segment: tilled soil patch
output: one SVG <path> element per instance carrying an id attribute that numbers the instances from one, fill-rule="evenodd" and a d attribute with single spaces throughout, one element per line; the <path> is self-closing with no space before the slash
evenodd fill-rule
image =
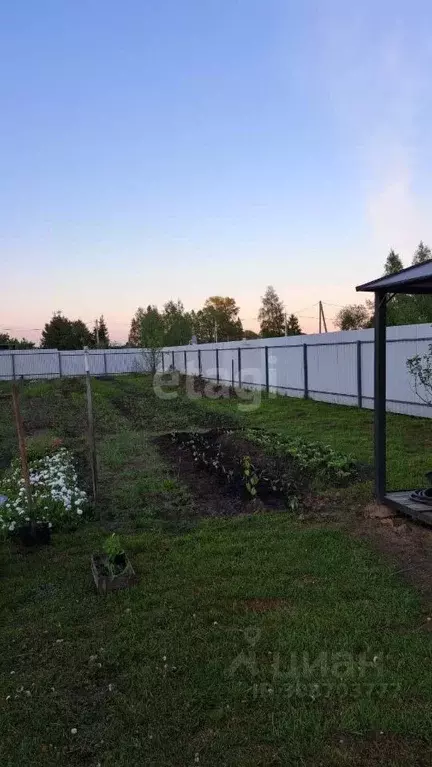
<path id="1" fill-rule="evenodd" d="M 205 516 L 229 516 L 247 513 L 254 513 L 266 509 L 286 511 L 290 503 L 289 493 L 296 494 L 296 500 L 300 503 L 303 490 L 301 475 L 297 474 L 295 482 L 293 478 L 295 472 L 294 467 L 287 462 L 265 456 L 257 446 L 245 439 L 241 431 L 227 431 L 219 429 L 214 429 L 202 434 L 182 432 L 155 437 L 155 442 L 165 459 L 169 461 L 178 479 L 187 485 L 195 501 L 197 514 Z M 251 475 L 256 476 L 256 484 L 248 485 L 253 488 L 252 493 L 246 488 L 245 467 L 245 457 L 251 464 Z"/>
<path id="2" fill-rule="evenodd" d="M 194 511 L 196 516 L 214 517 L 219 516 L 234 516 L 254 511 L 252 503 L 247 504 L 227 486 L 223 486 L 219 478 L 198 467 L 191 453 L 185 450 L 181 450 L 172 440 L 170 434 L 153 438 L 164 458 L 171 466 L 176 478 L 185 484 L 190 491 L 194 501 Z"/>

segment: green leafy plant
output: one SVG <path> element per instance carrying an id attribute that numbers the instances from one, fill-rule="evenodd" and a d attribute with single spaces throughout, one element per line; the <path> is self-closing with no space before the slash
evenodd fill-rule
<path id="1" fill-rule="evenodd" d="M 245 454 L 244 432 L 239 433 L 241 439 L 237 441 L 237 432 L 227 429 L 204 433 L 182 433 L 176 432 L 171 435 L 172 441 L 182 449 L 190 451 L 196 464 L 215 474 L 232 487 L 233 491 L 253 499 L 258 497 L 266 503 L 271 497 L 282 499 L 290 509 L 298 508 L 305 489 L 303 478 L 303 473 L 294 468 L 294 462 L 269 461 L 264 455 L 262 462 L 257 454 L 253 461 L 250 454 Z"/>
<path id="2" fill-rule="evenodd" d="M 105 541 L 103 545 L 104 552 L 106 553 L 110 562 L 113 563 L 117 560 L 116 559 L 124 555 L 124 550 L 123 546 L 119 537 L 116 533 L 112 533 Z"/>
<path id="3" fill-rule="evenodd" d="M 244 456 L 242 463 L 243 470 L 243 474 L 245 481 L 245 486 L 252 498 L 255 498 L 257 494 L 257 486 L 259 482 L 259 478 L 257 473 L 252 464 L 251 460 L 249 456 Z"/>
<path id="4" fill-rule="evenodd" d="M 409 372 L 413 379 L 414 391 L 421 401 L 428 405 L 432 405 L 432 344 L 428 344 L 428 352 L 422 355 L 415 355 L 407 360 L 406 365 Z"/>
<path id="5" fill-rule="evenodd" d="M 309 442 L 296 438 L 291 438 L 277 434 L 254 429 L 250 429 L 245 432 L 247 438 L 264 449 L 268 455 L 283 456 L 289 456 L 294 458 L 299 467 L 316 480 L 329 484 L 340 484 L 358 475 L 358 469 L 356 463 L 351 457 L 339 453 L 327 445 L 316 442 Z"/>

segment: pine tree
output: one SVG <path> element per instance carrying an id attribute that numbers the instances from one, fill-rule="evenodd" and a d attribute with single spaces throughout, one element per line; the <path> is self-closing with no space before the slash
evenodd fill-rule
<path id="1" fill-rule="evenodd" d="M 297 316 L 293 314 L 290 314 L 287 320 L 286 325 L 286 332 L 288 336 L 299 335 L 303 334 Z"/>
<path id="2" fill-rule="evenodd" d="M 141 330 L 142 320 L 144 315 L 144 311 L 142 307 L 139 307 L 136 312 L 131 322 L 130 330 L 128 340 L 128 346 L 136 347 L 140 347 L 141 335 Z"/>
<path id="3" fill-rule="evenodd" d="M 420 242 L 415 252 L 413 259 L 413 265 L 420 264 L 431 259 L 432 257 L 431 249 L 421 241 Z"/>
<path id="4" fill-rule="evenodd" d="M 385 263 L 384 268 L 384 273 L 386 276 L 390 275 L 395 274 L 402 270 L 404 267 L 399 255 L 392 249 L 391 249 Z"/>
<path id="5" fill-rule="evenodd" d="M 272 286 L 268 286 L 265 293 L 264 297 L 262 297 L 262 304 L 258 316 L 260 323 L 260 335 L 263 337 L 276 337 L 283 336 L 285 331 L 285 314 L 283 305 L 276 292 Z"/>
<path id="6" fill-rule="evenodd" d="M 100 320 L 96 320 L 93 332 L 95 344 L 99 348 L 108 348 L 110 344 L 109 334 L 105 320 L 102 314 L 99 319 Z"/>

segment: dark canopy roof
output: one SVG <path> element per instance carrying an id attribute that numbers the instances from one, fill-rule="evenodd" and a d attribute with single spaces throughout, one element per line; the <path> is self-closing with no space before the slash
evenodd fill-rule
<path id="1" fill-rule="evenodd" d="M 419 264 L 406 268 L 395 274 L 383 277 L 356 287 L 356 291 L 370 291 L 368 292 L 383 291 L 393 293 L 406 293 L 411 294 L 432 293 L 432 259 Z"/>

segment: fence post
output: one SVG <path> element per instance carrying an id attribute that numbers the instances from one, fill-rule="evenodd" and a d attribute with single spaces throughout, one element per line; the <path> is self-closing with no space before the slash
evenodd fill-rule
<path id="1" fill-rule="evenodd" d="M 219 377 L 220 379 L 219 370 L 219 350 L 217 347 L 215 351 L 216 353 L 216 378 L 218 384 L 219 382 Z"/>
<path id="2" fill-rule="evenodd" d="M 165 370 L 164 355 L 164 351 L 162 350 L 161 358 L 162 364 L 162 372 L 164 375 Z"/>
<path id="3" fill-rule="evenodd" d="M 231 385 L 234 390 L 235 381 L 234 383 L 234 359 L 232 359 L 231 364 Z"/>
<path id="4" fill-rule="evenodd" d="M 105 351 L 103 353 L 104 370 L 104 374 L 106 377 L 107 373 L 107 355 Z"/>
<path id="5" fill-rule="evenodd" d="M 184 351 L 184 359 L 185 375 L 187 375 L 187 353 L 188 352 Z"/>
<path id="6" fill-rule="evenodd" d="M 303 342 L 303 361 L 304 383 L 304 399 L 308 399 L 309 395 L 308 380 L 308 359 L 307 344 Z"/>
<path id="7" fill-rule="evenodd" d="M 17 379 L 16 378 L 15 365 L 15 356 L 12 351 L 11 354 L 11 364 L 13 380 Z"/>
<path id="8" fill-rule="evenodd" d="M 238 351 L 238 383 L 240 389 L 241 387 L 241 349 L 239 346 Z"/>
<path id="9" fill-rule="evenodd" d="M 62 352 L 58 351 L 58 362 L 59 374 L 59 378 L 63 377 L 62 376 L 62 366 L 61 357 L 61 353 Z"/>
<path id="10" fill-rule="evenodd" d="M 201 351 L 202 350 L 198 349 L 198 373 L 201 378 L 202 372 L 202 366 L 201 355 Z"/>
<path id="11" fill-rule="evenodd" d="M 265 346 L 265 386 L 267 394 L 269 393 L 269 377 L 268 356 L 268 346 Z"/>
<path id="12" fill-rule="evenodd" d="M 175 368 L 175 360 L 174 351 L 172 351 L 172 367 L 174 371 Z"/>
<path id="13" fill-rule="evenodd" d="M 361 342 L 359 339 L 357 342 L 357 385 L 358 403 L 358 407 L 362 409 L 362 367 L 361 346 Z"/>

